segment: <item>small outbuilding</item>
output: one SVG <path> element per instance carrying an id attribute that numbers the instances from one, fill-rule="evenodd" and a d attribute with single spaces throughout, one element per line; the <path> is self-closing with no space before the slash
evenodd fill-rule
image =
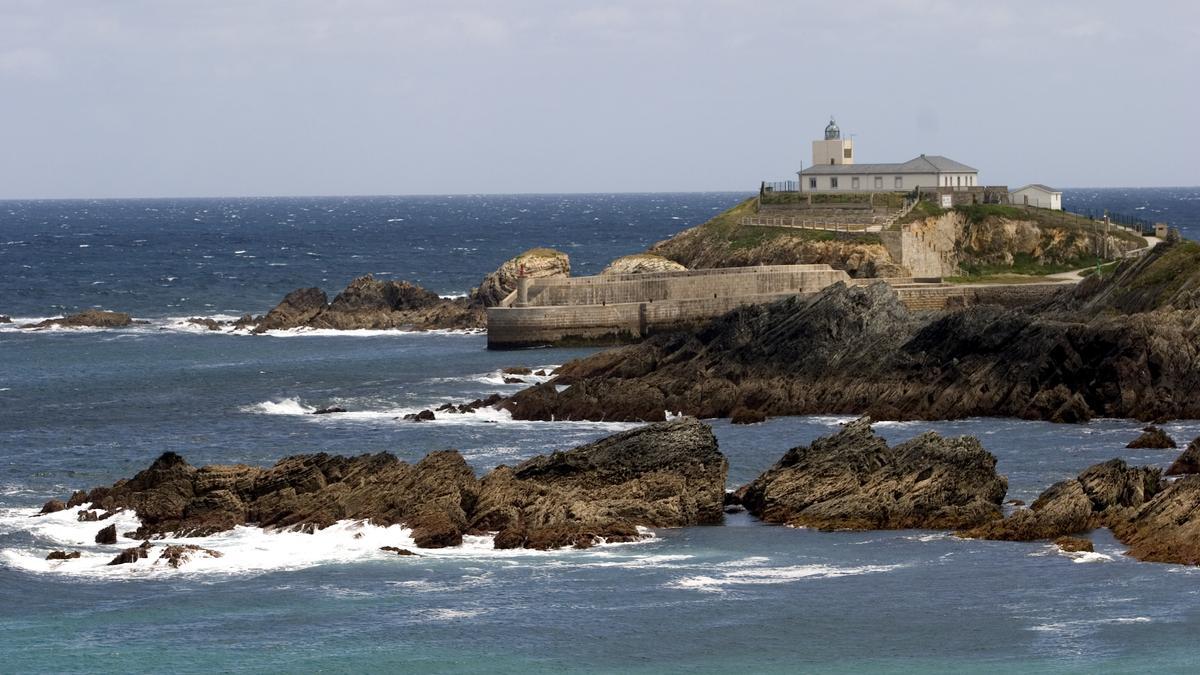
<path id="1" fill-rule="evenodd" d="M 1023 205 L 1054 210 L 1062 210 L 1062 192 L 1041 184 L 1031 184 L 1010 192 L 1011 203 L 1015 205 Z"/>

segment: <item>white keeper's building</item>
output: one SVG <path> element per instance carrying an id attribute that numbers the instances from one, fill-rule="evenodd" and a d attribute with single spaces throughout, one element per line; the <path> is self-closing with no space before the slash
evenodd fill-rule
<path id="1" fill-rule="evenodd" d="M 942 156 L 924 154 L 902 163 L 855 164 L 853 139 L 841 139 L 840 129 L 832 118 L 825 130 L 824 139 L 812 142 L 812 165 L 799 172 L 801 192 L 823 193 L 838 192 L 907 192 L 919 187 L 933 188 L 937 187 L 962 188 L 978 186 L 978 170 L 969 166 Z"/>

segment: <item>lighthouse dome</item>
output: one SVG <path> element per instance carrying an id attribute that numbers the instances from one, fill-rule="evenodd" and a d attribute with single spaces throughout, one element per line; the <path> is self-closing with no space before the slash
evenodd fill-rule
<path id="1" fill-rule="evenodd" d="M 830 121 L 825 130 L 825 140 L 835 140 L 840 139 L 840 130 L 833 118 L 831 117 Z"/>

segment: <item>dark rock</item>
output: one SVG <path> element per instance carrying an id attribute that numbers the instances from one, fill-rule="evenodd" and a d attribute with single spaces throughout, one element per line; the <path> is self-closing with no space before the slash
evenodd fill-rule
<path id="1" fill-rule="evenodd" d="M 1167 470 L 1165 475 L 1180 475 L 1200 473 L 1200 437 L 1193 440 Z"/>
<path id="2" fill-rule="evenodd" d="M 61 500 L 55 499 L 51 499 L 45 503 L 39 513 L 39 515 L 53 513 L 67 509 L 67 504 Z"/>
<path id="3" fill-rule="evenodd" d="M 547 372 L 543 369 L 541 369 L 533 373 L 534 375 L 539 377 L 543 377 L 547 376 Z"/>
<path id="4" fill-rule="evenodd" d="M 739 406 L 733 410 L 730 416 L 730 420 L 732 424 L 736 424 L 743 425 L 760 423 L 766 421 L 767 417 L 761 410 L 744 408 Z"/>
<path id="5" fill-rule="evenodd" d="M 751 513 L 767 522 L 826 529 L 853 529 L 962 528 L 1000 518 L 1000 506 L 1007 488 L 1007 480 L 995 472 L 996 459 L 972 437 L 944 438 L 931 431 L 892 448 L 871 429 L 869 418 L 861 418 L 844 426 L 838 433 L 788 451 L 778 463 L 754 481 L 738 490 L 738 497 Z"/>
<path id="6" fill-rule="evenodd" d="M 262 333 L 269 330 L 293 328 L 305 325 L 325 310 L 328 298 L 320 288 L 311 287 L 294 290 L 290 293 L 274 308 L 267 313 L 259 323 L 254 327 L 253 332 Z"/>
<path id="7" fill-rule="evenodd" d="M 494 393 L 483 399 L 477 399 L 471 402 L 459 405 L 457 408 L 458 412 L 465 413 L 472 413 L 483 407 L 492 407 L 496 405 L 504 398 L 499 394 Z"/>
<path id="8" fill-rule="evenodd" d="M 504 377 L 502 381 L 506 384 L 518 384 L 525 383 L 524 379 L 513 377 Z"/>
<path id="9" fill-rule="evenodd" d="M 1164 431 L 1159 427 L 1151 425 L 1144 428 L 1142 434 L 1136 439 L 1130 442 L 1126 447 L 1128 448 L 1151 449 L 1160 449 L 1173 448 L 1177 447 L 1175 441 Z"/>
<path id="10" fill-rule="evenodd" d="M 67 508 L 72 508 L 87 503 L 88 492 L 81 490 L 77 490 L 71 494 L 66 504 Z"/>
<path id="11" fill-rule="evenodd" d="M 148 541 L 144 541 L 141 545 L 123 550 L 107 564 L 113 566 L 123 564 L 130 564 L 134 563 L 138 560 L 148 558 L 148 552 L 151 547 Z"/>
<path id="12" fill-rule="evenodd" d="M 328 406 L 317 409 L 311 413 L 317 415 L 324 414 L 343 413 L 348 411 L 344 407 L 336 406 Z"/>
<path id="13" fill-rule="evenodd" d="M 403 417 L 404 420 L 416 422 L 432 421 L 436 419 L 434 412 L 427 409 L 416 413 L 405 414 Z"/>
<path id="14" fill-rule="evenodd" d="M 1160 470 L 1146 467 L 1129 467 L 1123 460 L 1115 459 L 1088 468 L 1076 478 L 1056 483 L 1041 494 L 1029 508 L 1016 511 L 1006 518 L 987 523 L 960 533 L 964 537 L 1002 540 L 1025 541 L 1048 539 L 1085 532 L 1100 526 L 1109 525 L 1127 514 L 1130 509 L 1139 507 L 1160 491 L 1162 483 Z"/>
<path id="15" fill-rule="evenodd" d="M 93 510 L 79 510 L 77 517 L 78 522 L 95 522 L 100 520 L 99 513 Z"/>
<path id="16" fill-rule="evenodd" d="M 101 529 L 96 535 L 94 541 L 98 544 L 103 544 L 105 545 L 117 543 L 117 538 L 116 525 L 113 524 Z"/>
<path id="17" fill-rule="evenodd" d="M 472 530 L 497 532 L 496 548 L 528 547 L 541 549 L 588 546 L 603 541 L 629 541 L 639 538 L 637 526 L 668 527 L 721 523 L 727 464 L 709 427 L 693 419 L 683 418 L 623 432 L 573 450 L 536 457 L 513 467 L 499 466 L 481 481 L 478 503 L 473 511 Z"/>
<path id="18" fill-rule="evenodd" d="M 195 325 L 204 326 L 207 330 L 216 331 L 220 330 L 223 324 L 211 318 L 201 317 L 188 318 L 187 323 Z"/>
<path id="19" fill-rule="evenodd" d="M 1005 502 L 1005 504 L 1013 506 L 1025 506 L 1026 502 L 1022 500 L 1018 499 L 1013 499 Z"/>
<path id="20" fill-rule="evenodd" d="M 383 546 L 379 550 L 393 552 L 397 555 L 402 556 L 418 556 L 420 555 L 409 550 L 393 546 Z"/>
<path id="21" fill-rule="evenodd" d="M 1200 475 L 1189 475 L 1168 484 L 1152 499 L 1131 514 L 1124 514 L 1107 522 L 1117 539 L 1127 546 L 1129 555 L 1142 561 L 1200 565 Z"/>
<path id="22" fill-rule="evenodd" d="M 173 568 L 178 568 L 196 555 L 203 555 L 212 558 L 219 558 L 223 556 L 221 552 L 190 544 L 185 544 L 181 545 L 167 545 L 158 560 L 165 561 Z"/>
<path id="23" fill-rule="evenodd" d="M 532 374 L 532 370 L 527 367 L 506 367 L 501 370 L 501 373 L 505 375 L 528 375 Z"/>
<path id="24" fill-rule="evenodd" d="M 299 289 L 289 294 L 254 327 L 254 332 L 302 327 L 344 330 L 375 329 L 399 329 L 410 330 L 480 328 L 486 326 L 484 308 L 475 306 L 466 298 L 444 299 L 425 289 L 405 281 L 380 281 L 368 275 L 354 280 L 329 303 L 324 292 L 316 288 Z"/>
<path id="25" fill-rule="evenodd" d="M 44 328 L 53 326 L 72 327 L 88 327 L 117 328 L 128 327 L 140 322 L 135 322 L 128 313 L 90 309 L 79 313 L 42 321 L 35 324 L 27 324 L 21 328 Z"/>
<path id="26" fill-rule="evenodd" d="M 1063 552 L 1094 552 L 1093 541 L 1084 538 L 1067 536 L 1061 536 L 1054 540 L 1054 544 Z"/>
<path id="27" fill-rule="evenodd" d="M 50 552 L 46 557 L 46 560 L 62 560 L 77 559 L 81 557 L 81 552 L 77 551 L 73 551 L 69 552 L 60 550 Z"/>
<path id="28" fill-rule="evenodd" d="M 0 324 L 3 324 L 12 323 L 12 322 L 11 318 L 7 315 L 0 315 Z"/>
<path id="29" fill-rule="evenodd" d="M 175 453 L 165 453 L 133 478 L 91 490 L 87 499 L 101 509 L 133 508 L 142 526 L 129 536 L 144 538 L 174 533 L 178 536 L 202 536 L 244 525 L 312 532 L 341 520 L 360 520 L 383 526 L 402 524 L 412 529 L 417 547 L 459 546 L 464 533 L 498 532 L 497 544 L 545 548 L 637 539 L 639 526 L 668 527 L 721 522 L 726 463 L 708 426 L 693 419 L 683 419 L 627 431 L 579 448 L 532 459 L 513 468 L 501 466 L 479 481 L 457 451 L 432 452 L 413 466 L 385 454 L 342 457 L 323 454 L 289 457 L 266 469 L 238 465 L 193 467 Z M 104 529 L 115 543 L 115 525 Z"/>

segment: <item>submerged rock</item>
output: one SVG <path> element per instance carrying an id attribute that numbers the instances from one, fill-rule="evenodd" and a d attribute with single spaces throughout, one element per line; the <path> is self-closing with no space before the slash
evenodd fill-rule
<path id="1" fill-rule="evenodd" d="M 325 407 L 322 407 L 310 413 L 316 415 L 342 413 L 347 412 L 346 408 L 339 406 L 329 406 Z"/>
<path id="2" fill-rule="evenodd" d="M 385 551 L 392 552 L 399 556 L 419 556 L 419 554 L 415 553 L 410 550 L 393 546 L 384 546 L 379 549 Z"/>
<path id="3" fill-rule="evenodd" d="M 129 327 L 137 323 L 147 323 L 145 322 L 135 322 L 129 313 L 90 309 L 78 313 L 58 318 L 49 319 L 33 324 L 22 325 L 22 328 L 32 329 L 56 326 L 67 327 L 90 327 L 113 328 Z"/>
<path id="4" fill-rule="evenodd" d="M 1008 481 L 996 472 L 996 459 L 972 437 L 944 438 L 931 431 L 892 448 L 871 429 L 869 418 L 861 418 L 844 426 L 835 434 L 788 451 L 772 468 L 736 492 L 736 499 L 754 515 L 768 522 L 825 529 L 851 529 L 962 528 L 999 518 Z"/>
<path id="5" fill-rule="evenodd" d="M 116 524 L 112 524 L 99 530 L 95 536 L 95 543 L 104 545 L 115 544 L 117 540 Z"/>
<path id="6" fill-rule="evenodd" d="M 1136 439 L 1130 442 L 1126 447 L 1129 448 L 1156 449 L 1175 448 L 1177 443 L 1163 430 L 1156 426 L 1152 425 L 1144 428 L 1142 434 Z"/>
<path id="7" fill-rule="evenodd" d="M 151 546 L 148 541 L 143 541 L 141 545 L 123 550 L 107 564 L 111 566 L 134 563 L 139 560 L 148 558 L 148 553 Z"/>
<path id="8" fill-rule="evenodd" d="M 459 545 L 464 533 L 499 532 L 495 545 L 546 548 L 637 538 L 637 527 L 669 527 L 720 522 L 726 465 L 709 427 L 693 419 L 684 419 L 627 431 L 576 449 L 534 458 L 512 468 L 500 466 L 479 481 L 457 451 L 432 452 L 415 465 L 402 462 L 387 453 L 346 457 L 323 454 L 287 457 L 268 469 L 240 465 L 193 467 L 176 453 L 165 453 L 133 478 L 91 490 L 86 499 L 100 509 L 134 508 L 142 525 L 131 536 L 142 538 L 174 533 L 178 536 L 204 536 L 245 525 L 313 532 L 341 520 L 360 520 L 383 526 L 402 524 L 412 528 L 416 546 L 427 548 Z M 116 526 L 102 529 L 104 543 L 116 543 Z"/>
<path id="9" fill-rule="evenodd" d="M 46 557 L 46 560 L 62 560 L 77 559 L 81 557 L 81 551 L 73 551 L 69 552 L 61 550 L 51 551 Z"/>
<path id="10" fill-rule="evenodd" d="M 224 555 L 220 552 L 215 550 L 207 549 L 191 544 L 183 544 L 179 545 L 167 545 L 158 560 L 164 561 L 173 568 L 178 568 L 196 555 L 201 555 L 213 558 L 219 558 Z"/>
<path id="11" fill-rule="evenodd" d="M 1067 536 L 1061 536 L 1054 540 L 1054 544 L 1063 552 L 1069 553 L 1080 552 L 1094 552 L 1094 546 L 1092 541 L 1084 538 Z"/>
<path id="12" fill-rule="evenodd" d="M 417 422 L 432 421 L 436 419 L 435 413 L 427 409 L 417 412 L 419 413 L 410 413 L 403 416 L 403 420 Z"/>

